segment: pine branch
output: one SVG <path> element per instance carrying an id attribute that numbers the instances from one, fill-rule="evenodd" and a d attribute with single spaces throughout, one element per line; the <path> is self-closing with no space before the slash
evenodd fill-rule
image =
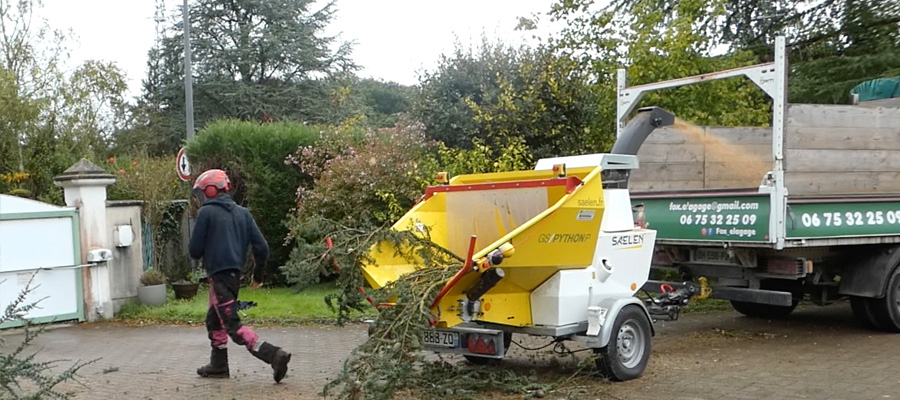
<path id="1" fill-rule="evenodd" d="M 0 318 L 0 323 L 18 321 L 23 325 L 24 337 L 21 343 L 9 353 L 0 354 L 0 398 L 21 399 L 69 399 L 72 394 L 60 392 L 54 389 L 60 384 L 69 381 L 81 383 L 78 379 L 78 371 L 82 368 L 97 361 L 97 359 L 85 362 L 78 361 L 61 372 L 54 372 L 53 369 L 59 364 L 70 360 L 36 361 L 37 352 L 29 355 L 25 355 L 26 350 L 31 346 L 36 338 L 44 332 L 47 326 L 43 325 L 34 330 L 29 320 L 25 318 L 29 311 L 35 309 L 42 299 L 32 303 L 26 303 L 27 297 L 35 288 L 31 286 L 36 274 L 31 277 L 26 286 L 13 301 L 6 308 L 4 314 Z M 0 336 L 0 349 L 5 343 L 4 338 Z M 33 388 L 29 393 L 27 388 Z M 30 383 L 23 385 L 26 381 Z"/>

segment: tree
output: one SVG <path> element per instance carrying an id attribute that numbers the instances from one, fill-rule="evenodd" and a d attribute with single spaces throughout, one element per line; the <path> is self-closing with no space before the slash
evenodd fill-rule
<path id="1" fill-rule="evenodd" d="M 199 130 L 210 121 L 223 118 L 263 121 L 289 119 L 305 122 L 335 122 L 344 115 L 334 112 L 332 100 L 339 95 L 342 87 L 341 75 L 356 69 L 349 57 L 351 46 L 343 42 L 334 52 L 329 49 L 338 39 L 324 35 L 323 30 L 333 17 L 335 8 L 333 1 L 316 10 L 312 10 L 313 0 L 200 0 L 191 2 L 190 12 L 192 58 L 194 62 L 194 105 L 196 125 Z M 139 113 L 142 125 L 164 138 L 157 152 L 171 153 L 179 146 L 184 134 L 183 36 L 182 17 L 172 19 L 170 27 L 152 50 Z"/>
<path id="2" fill-rule="evenodd" d="M 686 0 L 673 2 L 669 8 L 660 7 L 658 0 L 633 0 L 631 8 L 600 7 L 592 0 L 571 0 L 555 4 L 550 14 L 552 21 L 561 22 L 567 27 L 552 41 L 560 51 L 570 54 L 595 77 L 601 98 L 600 116 L 605 132 L 615 132 L 616 106 L 616 69 L 626 67 L 629 86 L 730 69 L 753 64 L 758 61 L 751 52 L 737 51 L 719 55 L 714 54 L 716 47 L 707 25 L 724 14 L 723 1 Z M 770 117 L 770 103 L 763 92 L 747 79 L 730 79 L 654 92 L 645 96 L 640 105 L 656 105 L 667 109 L 683 119 L 706 125 L 768 125 Z"/>
<path id="3" fill-rule="evenodd" d="M 353 86 L 365 109 L 365 114 L 370 124 L 376 127 L 391 127 L 397 123 L 401 114 L 407 113 L 412 110 L 412 103 L 416 92 L 414 88 L 395 83 L 372 79 L 360 79 Z"/>
<path id="4" fill-rule="evenodd" d="M 126 88 L 122 74 L 114 64 L 89 61 L 67 73 L 65 35 L 47 25 L 46 21 L 36 19 L 33 14 L 41 2 L 30 0 L 0 0 L 0 88 L 0 175 L 23 169 L 29 177 L 17 187 L 19 194 L 57 203 L 62 203 L 61 192 L 52 184 L 52 178 L 83 157 L 96 159 L 105 156 L 112 133 L 124 126 L 126 119 L 124 93 Z M 7 183 L 0 190 L 7 191 L 11 189 Z"/>
<path id="5" fill-rule="evenodd" d="M 816 10 L 816 17 L 806 30 L 793 41 L 791 51 L 792 74 L 790 82 L 790 100 L 794 102 L 815 103 L 848 103 L 851 89 L 861 82 L 876 78 L 900 75 L 900 3 L 890 0 L 833 0 L 823 2 Z"/>
<path id="6" fill-rule="evenodd" d="M 776 35 L 785 35 L 791 52 L 790 61 L 793 67 L 789 85 L 791 101 L 809 103 L 843 103 L 848 100 L 850 89 L 862 81 L 900 74 L 900 3 L 893 0 L 725 0 L 707 5 L 706 16 L 699 25 L 706 33 L 711 45 L 725 46 L 732 51 L 751 51 L 761 62 L 770 61 Z M 651 0 L 652 7 L 663 11 L 667 19 L 673 18 L 678 7 L 683 2 L 679 0 Z M 646 0 L 617 0 L 612 7 L 631 10 L 646 4 Z"/>
<path id="7" fill-rule="evenodd" d="M 415 108 L 416 115 L 425 125 L 429 138 L 441 141 L 450 147 L 471 148 L 475 139 L 494 147 L 501 148 L 518 138 L 524 139 L 526 146 L 537 157 L 569 154 L 603 146 L 594 123 L 598 105 L 595 87 L 590 76 L 568 57 L 559 55 L 547 46 L 514 48 L 500 44 L 491 44 L 485 39 L 477 51 L 461 49 L 458 45 L 452 57 L 444 56 L 436 71 L 425 74 L 421 82 L 422 91 Z"/>

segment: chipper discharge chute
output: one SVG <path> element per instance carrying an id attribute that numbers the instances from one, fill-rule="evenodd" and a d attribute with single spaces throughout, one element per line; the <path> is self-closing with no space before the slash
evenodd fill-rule
<path id="1" fill-rule="evenodd" d="M 466 262 L 460 271 L 446 283 L 434 302 L 435 329 L 425 333 L 422 344 L 429 350 L 461 354 L 476 364 L 502 359 L 515 333 L 579 340 L 602 355 L 597 364 L 611 379 L 624 380 L 640 377 L 648 361 L 653 330 L 646 306 L 634 295 L 648 279 L 656 232 L 636 225 L 626 184 L 629 171 L 639 166 L 634 154 L 594 154 L 539 160 L 535 170 L 463 175 L 427 189 L 424 198 L 393 226 L 397 230 L 409 230 L 448 250 Z M 364 267 L 365 278 L 377 290 L 416 268 L 405 258 L 396 254 L 388 243 L 382 243 L 369 253 L 374 262 Z M 664 295 L 663 306 L 676 308 L 686 303 L 691 293 L 674 292 Z M 661 125 L 641 124 L 643 131 Z M 648 132 L 639 132 L 641 142 Z"/>

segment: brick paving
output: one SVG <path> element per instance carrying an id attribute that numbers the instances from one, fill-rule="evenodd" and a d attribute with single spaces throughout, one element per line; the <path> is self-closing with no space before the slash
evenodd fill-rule
<path id="1" fill-rule="evenodd" d="M 848 304 L 842 303 L 826 307 L 801 307 L 786 322 L 750 319 L 733 312 L 683 315 L 678 322 L 659 322 L 650 365 L 642 378 L 629 382 L 610 384 L 599 381 L 587 387 L 582 398 L 698 400 L 739 399 L 900 399 L 900 336 L 866 330 L 854 322 Z M 230 344 L 231 380 L 208 380 L 198 378 L 193 371 L 209 357 L 204 328 L 179 326 L 131 327 L 104 323 L 79 325 L 51 330 L 37 339 L 38 359 L 100 359 L 82 370 L 83 386 L 66 383 L 65 388 L 73 392 L 77 399 L 315 399 L 328 379 L 335 375 L 351 349 L 366 338 L 365 325 L 297 327 L 258 330 L 262 338 L 285 347 L 294 354 L 290 371 L 282 384 L 276 386 L 271 379 L 271 369 L 241 347 Z M 543 352 L 535 362 L 534 355 L 514 346 L 503 366 L 534 370 L 538 376 L 558 376 L 561 362 L 563 374 L 575 361 L 545 361 Z M 545 338 L 517 338 L 527 345 L 546 343 Z M 20 335 L 3 333 L 11 346 Z M 562 398 L 560 393 L 548 393 L 547 398 Z"/>

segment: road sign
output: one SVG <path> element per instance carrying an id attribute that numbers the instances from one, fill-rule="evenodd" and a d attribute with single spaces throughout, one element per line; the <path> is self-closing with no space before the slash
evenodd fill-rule
<path id="1" fill-rule="evenodd" d="M 183 181 L 190 181 L 190 164 L 186 153 L 186 149 L 182 147 L 177 154 L 176 159 L 176 170 L 179 178 Z"/>

